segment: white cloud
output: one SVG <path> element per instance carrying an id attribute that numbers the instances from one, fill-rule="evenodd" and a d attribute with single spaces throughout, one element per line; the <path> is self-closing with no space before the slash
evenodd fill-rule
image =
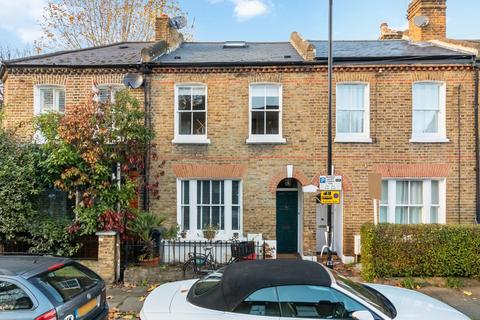
<path id="1" fill-rule="evenodd" d="M 265 15 L 265 14 L 269 13 L 272 6 L 269 0 L 227 0 L 234 4 L 234 11 L 235 15 L 239 21 L 245 21 L 257 16 Z M 210 3 L 215 4 L 220 3 L 225 1 L 223 0 L 208 0 Z"/>
<path id="2" fill-rule="evenodd" d="M 48 0 L 0 0 L 0 32 L 3 30 L 15 33 L 22 42 L 26 43 L 30 43 L 34 40 L 37 40 L 41 34 L 41 29 L 39 25 L 39 21 L 42 17 L 43 9 Z"/>
<path id="3" fill-rule="evenodd" d="M 244 21 L 253 18 L 253 17 L 267 14 L 269 12 L 269 8 L 267 4 L 260 0 L 234 0 L 235 6 L 234 11 L 237 17 L 240 21 Z"/>

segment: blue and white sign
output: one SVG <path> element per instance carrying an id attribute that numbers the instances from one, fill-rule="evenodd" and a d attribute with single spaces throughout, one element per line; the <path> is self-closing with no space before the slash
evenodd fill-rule
<path id="1" fill-rule="evenodd" d="M 319 181 L 319 188 L 321 191 L 325 191 L 338 190 L 338 191 L 342 190 L 342 176 L 320 176 Z"/>

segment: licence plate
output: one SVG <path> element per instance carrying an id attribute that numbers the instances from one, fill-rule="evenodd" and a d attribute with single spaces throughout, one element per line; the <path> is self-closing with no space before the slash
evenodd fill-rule
<path id="1" fill-rule="evenodd" d="M 90 312 L 97 306 L 98 302 L 98 297 L 96 298 L 91 300 L 76 310 L 75 315 L 76 313 L 76 318 L 82 317 L 89 313 Z"/>

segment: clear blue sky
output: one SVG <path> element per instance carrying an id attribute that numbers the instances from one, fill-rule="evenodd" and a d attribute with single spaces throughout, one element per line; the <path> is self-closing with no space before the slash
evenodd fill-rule
<path id="1" fill-rule="evenodd" d="M 327 39 L 327 0 L 179 0 L 182 7 L 188 13 L 190 24 L 195 18 L 194 29 L 194 40 L 201 41 L 248 40 L 246 41 L 286 41 L 292 31 L 298 31 L 305 37 L 311 39 Z M 334 39 L 376 39 L 379 34 L 379 24 L 385 20 L 391 27 L 403 29 L 407 27 L 406 12 L 409 0 L 334 0 Z M 41 11 L 47 0 L 0 0 L 0 44 L 21 48 L 30 43 L 40 35 L 37 21 L 41 18 Z M 448 36 L 454 38 L 465 38 L 480 39 L 480 0 L 447 0 Z"/>

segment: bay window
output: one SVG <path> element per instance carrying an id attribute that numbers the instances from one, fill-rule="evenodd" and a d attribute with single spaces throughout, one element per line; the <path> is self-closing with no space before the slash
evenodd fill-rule
<path id="1" fill-rule="evenodd" d="M 175 89 L 175 137 L 173 143 L 207 143 L 211 142 L 207 138 L 207 87 L 204 85 L 176 85 Z"/>
<path id="2" fill-rule="evenodd" d="M 439 82 L 428 82 L 418 82 L 413 84 L 413 89 L 412 134 L 411 142 L 448 142 L 446 135 L 445 112 L 446 94 L 445 83 Z"/>
<path id="3" fill-rule="evenodd" d="M 384 222 L 403 224 L 434 223 L 446 223 L 445 212 L 445 179 L 441 180 L 382 180 L 382 196 L 380 202 L 380 215 L 379 219 L 380 223 L 386 223 Z"/>
<path id="4" fill-rule="evenodd" d="M 369 112 L 369 88 L 368 84 L 362 83 L 339 83 L 336 87 L 336 133 L 335 142 L 371 142 L 370 135 Z"/>
<path id="5" fill-rule="evenodd" d="M 177 185 L 178 212 L 177 217 L 177 221 L 181 228 L 186 231 L 190 238 L 202 238 L 202 230 L 209 226 L 213 226 L 217 228 L 219 237 L 227 239 L 232 237 L 234 233 L 241 234 L 242 216 L 241 189 L 241 182 L 237 180 L 178 180 Z"/>
<path id="6" fill-rule="evenodd" d="M 247 139 L 247 143 L 284 143 L 285 141 L 282 136 L 282 89 L 281 85 L 275 84 L 252 84 L 250 87 L 249 110 L 249 128 L 249 138 Z"/>

